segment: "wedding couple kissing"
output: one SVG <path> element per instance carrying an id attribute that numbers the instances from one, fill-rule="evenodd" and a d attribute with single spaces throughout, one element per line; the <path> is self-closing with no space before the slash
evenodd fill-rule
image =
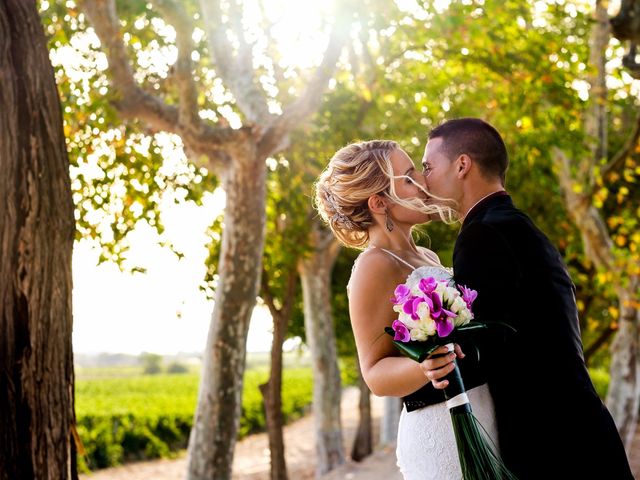
<path id="1" fill-rule="evenodd" d="M 511 472 L 519 479 L 633 479 L 626 454 L 612 417 L 596 393 L 585 365 L 573 283 L 557 249 L 526 214 L 516 208 L 505 187 L 509 160 L 505 143 L 495 128 L 479 118 L 450 119 L 430 131 L 420 170 L 395 141 L 377 140 L 354 143 L 338 150 L 316 182 L 315 199 L 318 210 L 337 238 L 347 246 L 364 250 L 357 258 L 348 284 L 349 312 L 364 380 L 375 395 L 402 397 L 404 404 L 398 428 L 397 455 L 399 469 L 406 480 L 459 479 L 463 476 L 456 448 L 456 441 L 443 391 L 448 382 L 445 377 L 458 365 L 475 415 Z M 453 252 L 453 281 L 479 293 L 473 305 L 474 321 L 509 325 L 516 333 L 505 335 L 491 329 L 468 344 L 460 342 L 453 353 L 442 347 L 420 364 L 398 353 L 391 336 L 380 334 L 399 317 L 389 299 L 415 268 L 427 266 L 444 276 L 452 273 L 442 265 L 436 251 L 415 245 L 412 233 L 414 226 L 438 220 L 461 224 Z"/>

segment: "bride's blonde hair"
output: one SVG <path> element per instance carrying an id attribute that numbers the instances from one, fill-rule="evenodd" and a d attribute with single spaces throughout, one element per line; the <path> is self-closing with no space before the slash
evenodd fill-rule
<path id="1" fill-rule="evenodd" d="M 315 205 L 321 216 L 339 240 L 347 246 L 357 248 L 364 248 L 369 242 L 369 228 L 375 223 L 368 206 L 368 200 L 372 195 L 379 194 L 383 195 L 400 205 L 430 215 L 438 215 L 446 224 L 456 221 L 454 210 L 445 206 L 426 203 L 420 198 L 402 199 L 397 196 L 393 180 L 400 178 L 408 178 L 424 192 L 433 197 L 420 185 L 407 176 L 394 176 L 390 157 L 392 152 L 401 148 L 396 142 L 388 140 L 373 140 L 350 144 L 337 151 L 315 184 Z"/>

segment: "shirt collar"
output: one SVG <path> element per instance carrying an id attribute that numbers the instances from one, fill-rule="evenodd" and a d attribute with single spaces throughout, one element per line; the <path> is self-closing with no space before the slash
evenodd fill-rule
<path id="1" fill-rule="evenodd" d="M 463 225 L 467 219 L 472 212 L 479 206 L 490 199 L 495 197 L 509 195 L 505 190 L 498 190 L 500 191 L 493 192 L 485 196 L 480 199 L 470 208 L 462 219 Z"/>

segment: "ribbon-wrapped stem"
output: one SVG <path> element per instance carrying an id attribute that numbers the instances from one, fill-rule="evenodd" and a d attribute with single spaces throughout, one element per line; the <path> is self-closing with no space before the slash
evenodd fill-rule
<path id="1" fill-rule="evenodd" d="M 459 367 L 456 364 L 454 369 L 444 378 L 448 381 L 448 385 L 444 390 L 444 396 L 447 401 L 446 404 L 452 415 L 459 413 L 472 413 L 471 405 L 469 401 Z M 454 343 L 449 343 L 445 345 L 447 348 L 449 353 L 454 351 Z"/>

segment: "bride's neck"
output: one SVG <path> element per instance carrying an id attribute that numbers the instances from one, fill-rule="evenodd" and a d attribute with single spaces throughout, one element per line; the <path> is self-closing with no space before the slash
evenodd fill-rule
<path id="1" fill-rule="evenodd" d="M 371 229 L 369 233 L 369 247 L 375 247 L 382 248 L 396 252 L 411 252 L 418 253 L 418 249 L 410 233 L 406 234 L 403 232 L 397 231 L 388 232 L 385 228 L 385 231 L 382 231 L 378 228 L 374 229 Z"/>

